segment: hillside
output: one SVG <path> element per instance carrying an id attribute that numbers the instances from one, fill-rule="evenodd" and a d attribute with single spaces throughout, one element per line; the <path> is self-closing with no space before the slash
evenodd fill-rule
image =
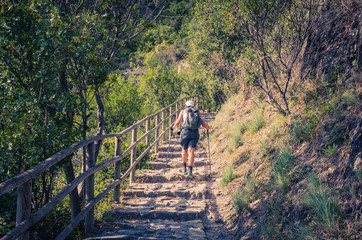
<path id="1" fill-rule="evenodd" d="M 291 107 L 291 115 L 285 117 L 277 113 L 264 101 L 256 96 L 240 93 L 233 96 L 223 105 L 212 125 L 214 130 L 211 139 L 214 173 L 219 179 L 214 184 L 219 195 L 218 209 L 223 216 L 223 221 L 234 231 L 236 239 L 362 239 L 362 233 L 362 190 L 361 186 L 362 180 L 362 101 L 361 89 L 362 49 L 362 9 L 356 3 L 349 8 L 339 8 L 328 5 L 319 9 L 320 15 L 314 21 L 310 29 L 298 63 L 297 82 L 292 86 L 293 100 Z"/>

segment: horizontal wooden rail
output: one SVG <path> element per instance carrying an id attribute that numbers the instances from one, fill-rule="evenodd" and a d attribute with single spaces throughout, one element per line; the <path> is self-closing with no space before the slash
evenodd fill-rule
<path id="1" fill-rule="evenodd" d="M 173 118 L 182 110 L 182 105 L 179 109 L 179 103 L 189 99 L 185 98 L 179 100 L 155 113 L 141 120 L 119 133 L 102 135 L 95 136 L 76 143 L 64 149 L 48 158 L 31 169 L 0 184 L 0 196 L 10 191 L 15 188 L 30 187 L 30 191 L 24 198 L 24 195 L 18 195 L 18 203 L 26 206 L 30 206 L 29 202 L 25 204 L 23 201 L 30 201 L 32 180 L 51 167 L 66 157 L 78 150 L 87 147 L 88 164 L 89 168 L 67 185 L 53 198 L 40 209 L 29 217 L 27 214 L 18 214 L 16 227 L 6 234 L 1 240 L 20 238 L 27 239 L 30 237 L 26 233 L 43 218 L 58 204 L 80 184 L 83 182 L 87 183 L 87 195 L 84 207 L 81 211 L 62 232 L 56 239 L 65 239 L 80 222 L 85 218 L 86 234 L 88 234 L 92 231 L 94 222 L 94 206 L 113 189 L 119 192 L 119 185 L 128 177 L 130 177 L 130 184 L 132 175 L 134 177 L 135 168 L 142 158 L 148 154 L 152 147 L 155 147 L 155 152 L 157 152 L 158 142 L 165 137 L 167 131 L 170 131 L 173 122 Z M 112 164 L 117 164 L 131 152 L 131 163 L 129 169 L 120 177 L 119 173 L 115 173 L 115 181 L 95 197 L 94 196 L 94 174 Z M 94 142 L 108 138 L 115 138 L 116 142 L 116 156 L 101 163 L 95 166 L 90 163 L 95 162 L 94 153 Z M 119 138 L 132 131 L 133 139 L 130 147 L 121 154 L 117 148 L 121 148 L 117 144 Z M 145 140 L 148 147 L 137 158 L 135 157 L 137 145 Z M 137 139 L 137 128 L 146 123 L 146 133 Z M 155 126 L 150 130 L 150 120 L 155 118 Z M 149 144 L 150 135 L 155 132 L 155 138 L 153 142 Z M 120 194 L 115 192 L 115 202 Z M 160 114 L 162 114 L 162 119 L 159 121 Z M 160 128 L 162 128 L 161 134 L 158 133 Z M 197 105 L 199 105 L 199 98 L 197 98 Z M 168 121 L 168 128 L 164 127 Z M 169 114 L 166 118 L 166 114 L 167 110 Z M 18 207 L 18 211 L 24 209 Z M 26 211 L 30 213 L 30 209 L 26 209 Z"/>
<path id="2" fill-rule="evenodd" d="M 116 180 L 100 193 L 86 206 L 84 208 L 78 215 L 63 231 L 56 239 L 57 240 L 62 240 L 66 238 L 71 232 L 80 222 L 84 217 L 86 213 L 88 213 L 94 206 L 97 203 L 113 189 L 118 185 L 119 185 L 130 175 L 131 171 L 135 169 L 136 166 L 147 153 L 155 144 L 157 140 L 160 140 L 162 135 L 160 135 L 137 159 L 123 175 L 121 178 Z"/>
<path id="3" fill-rule="evenodd" d="M 183 100 L 183 98 L 170 105 L 162 109 L 156 113 L 152 115 L 146 117 L 128 128 L 117 134 L 108 134 L 95 136 L 81 141 L 74 144 L 64 149 L 48 158 L 34 167 L 29 170 L 10 179 L 4 182 L 0 183 L 0 196 L 21 185 L 28 181 L 33 179 L 43 172 L 59 162 L 66 157 L 85 146 L 93 142 L 109 138 L 116 137 L 120 138 L 131 131 L 135 128 L 146 122 L 147 120 L 152 118 L 164 111 L 170 107 Z"/>

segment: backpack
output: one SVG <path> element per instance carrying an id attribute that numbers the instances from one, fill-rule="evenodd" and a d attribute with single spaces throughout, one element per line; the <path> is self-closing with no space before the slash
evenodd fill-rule
<path id="1" fill-rule="evenodd" d="M 184 128 L 191 130 L 197 130 L 200 126 L 202 122 L 202 120 L 199 115 L 199 111 L 200 110 L 189 107 L 191 108 L 188 108 L 186 113 L 187 115 L 186 120 L 184 123 Z"/>

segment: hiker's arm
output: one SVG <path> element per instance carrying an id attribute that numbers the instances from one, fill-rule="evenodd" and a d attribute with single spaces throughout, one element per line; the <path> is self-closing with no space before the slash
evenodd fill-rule
<path id="1" fill-rule="evenodd" d="M 171 128 L 173 129 L 177 127 L 181 122 L 183 113 L 183 111 L 181 111 L 178 118 L 174 124 Z"/>
<path id="2" fill-rule="evenodd" d="M 203 120 L 201 113 L 199 113 L 199 115 L 202 120 L 201 125 L 202 123 L 202 126 L 208 130 L 210 129 L 209 125 Z"/>

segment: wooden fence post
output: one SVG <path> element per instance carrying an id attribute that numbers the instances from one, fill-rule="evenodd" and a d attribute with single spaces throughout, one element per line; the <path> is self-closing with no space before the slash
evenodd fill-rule
<path id="1" fill-rule="evenodd" d="M 172 106 L 170 106 L 169 111 L 169 126 L 171 126 L 173 122 L 173 116 L 172 118 L 173 110 Z M 169 127 L 169 139 L 171 139 L 171 130 Z"/>
<path id="2" fill-rule="evenodd" d="M 137 159 L 136 156 L 137 144 L 131 151 L 131 160 L 130 165 L 132 165 L 136 160 Z M 134 144 L 137 140 L 137 127 L 135 127 L 132 131 L 132 143 L 130 144 Z M 130 173 L 130 179 L 129 183 L 130 185 L 134 183 L 135 181 L 135 166 L 132 171 Z"/>
<path id="3" fill-rule="evenodd" d="M 121 168 L 121 160 L 120 160 L 116 162 L 115 161 L 114 170 L 114 180 L 116 180 L 120 178 L 121 176 L 121 172 L 120 174 Z M 122 151 L 121 147 L 122 139 L 120 138 L 115 137 L 115 156 L 117 156 L 121 155 Z M 120 185 L 117 185 L 114 189 L 113 196 L 113 200 L 115 203 L 119 203 L 120 201 Z"/>
<path id="4" fill-rule="evenodd" d="M 85 195 L 85 204 L 88 204 L 94 197 L 94 174 L 91 174 L 85 181 L 86 194 Z M 86 170 L 87 170 L 95 166 L 95 143 L 93 142 L 87 145 L 87 153 Z M 88 236 L 93 232 L 94 228 L 94 208 L 88 212 L 85 217 L 85 232 L 86 236 Z"/>
<path id="5" fill-rule="evenodd" d="M 175 122 L 178 118 L 179 114 L 179 102 L 177 102 L 176 105 L 176 110 L 175 108 L 176 116 L 175 114 L 176 118 L 175 116 Z"/>
<path id="6" fill-rule="evenodd" d="M 166 134 L 164 133 L 165 131 L 165 124 L 166 126 L 164 119 L 165 121 L 165 110 L 163 110 L 161 116 L 163 122 L 162 125 L 162 131 L 163 137 L 162 138 L 164 142 L 166 139 Z"/>
<path id="7" fill-rule="evenodd" d="M 158 140 L 155 140 L 155 153 L 158 153 L 158 147 L 159 143 L 158 145 L 159 141 Z M 159 136 L 159 127 L 156 127 L 155 133 L 155 139 L 157 139 Z M 157 114 L 155 120 L 155 126 L 157 126 L 159 123 L 159 114 Z"/>
<path id="8" fill-rule="evenodd" d="M 149 118 L 146 122 L 146 133 L 149 133 L 150 132 L 150 120 Z M 148 134 L 148 135 L 145 140 L 147 148 L 148 147 L 150 146 L 150 134 Z M 148 151 L 147 156 L 149 156 L 149 152 Z"/>
<path id="9" fill-rule="evenodd" d="M 21 222 L 30 217 L 31 213 L 31 203 L 32 185 L 32 181 L 30 180 L 18 187 L 17 192 L 17 203 L 16 222 L 16 226 L 18 226 Z M 17 239 L 19 240 L 28 240 L 29 238 L 29 232 L 25 232 L 22 236 Z"/>

